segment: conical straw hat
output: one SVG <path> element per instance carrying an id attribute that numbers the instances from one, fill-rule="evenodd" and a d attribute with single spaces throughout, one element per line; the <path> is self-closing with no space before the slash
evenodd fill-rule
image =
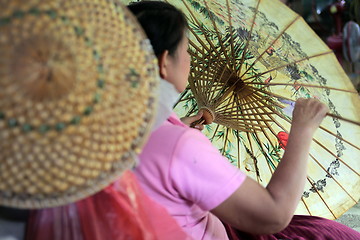
<path id="1" fill-rule="evenodd" d="M 148 134 L 153 120 L 155 96 L 158 80 L 156 59 L 153 55 L 150 44 L 136 21 L 126 8 L 113 1 L 95 0 L 10 0 L 0 2 L 0 205 L 22 208 L 39 208 L 57 206 L 84 198 L 100 190 L 121 175 L 123 171 L 132 167 L 135 163 L 134 156 L 138 153 Z"/>

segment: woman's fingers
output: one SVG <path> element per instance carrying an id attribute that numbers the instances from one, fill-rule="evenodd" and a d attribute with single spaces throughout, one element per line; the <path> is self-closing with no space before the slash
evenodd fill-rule
<path id="1" fill-rule="evenodd" d="M 319 126 L 329 110 L 327 106 L 319 101 L 318 99 L 314 98 L 305 99 L 303 98 L 299 98 L 296 102 L 295 107 L 293 113 L 293 124 L 294 126 L 298 126 L 304 128 L 308 128 L 312 130 L 316 130 Z"/>
<path id="2" fill-rule="evenodd" d="M 188 117 L 185 117 L 181 118 L 181 120 L 185 125 L 189 126 L 193 123 L 200 120 L 203 114 L 202 110 L 201 112 L 200 110 L 196 115 Z M 195 128 L 201 131 L 202 130 L 204 129 L 204 125 L 200 123 L 192 127 Z"/>

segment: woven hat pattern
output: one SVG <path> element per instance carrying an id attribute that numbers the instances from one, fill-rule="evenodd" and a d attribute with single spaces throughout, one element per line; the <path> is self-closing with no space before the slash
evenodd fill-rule
<path id="1" fill-rule="evenodd" d="M 134 155 L 139 152 L 150 130 L 154 112 L 155 95 L 158 79 L 158 71 L 156 61 L 149 42 L 134 18 L 122 5 L 113 1 L 99 0 L 95 1 L 89 0 L 32 0 L 14 1 L 0 2 L 0 205 L 24 208 L 37 208 L 57 206 L 78 200 L 98 191 L 120 176 L 122 172 L 134 165 Z"/>

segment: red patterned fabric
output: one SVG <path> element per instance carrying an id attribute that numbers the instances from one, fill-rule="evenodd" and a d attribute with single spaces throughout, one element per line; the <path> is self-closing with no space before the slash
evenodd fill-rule
<path id="1" fill-rule="evenodd" d="M 27 240 L 101 240 L 107 239 L 116 240 L 146 240 L 177 239 L 179 240 L 190 239 L 178 225 L 165 209 L 148 198 L 139 186 L 135 177 L 130 171 L 124 173 L 120 180 L 98 193 L 90 197 L 75 203 L 60 207 L 37 210 L 32 211 L 28 223 L 26 237 Z"/>

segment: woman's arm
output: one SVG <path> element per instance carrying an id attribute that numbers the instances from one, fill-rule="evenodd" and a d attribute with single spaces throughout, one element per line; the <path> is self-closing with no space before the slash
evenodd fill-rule
<path id="1" fill-rule="evenodd" d="M 313 135 L 328 111 L 327 106 L 314 99 L 299 99 L 296 103 L 293 115 L 293 121 L 284 155 L 266 188 L 249 178 L 226 200 L 212 211 L 217 216 L 224 221 L 243 231 L 256 234 L 270 234 L 280 231 L 287 226 L 291 219 L 301 197 L 306 179 L 307 170 L 308 156 Z"/>

